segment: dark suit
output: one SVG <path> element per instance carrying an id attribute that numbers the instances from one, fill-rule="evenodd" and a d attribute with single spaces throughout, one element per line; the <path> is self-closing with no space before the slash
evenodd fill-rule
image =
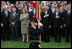
<path id="1" fill-rule="evenodd" d="M 35 17 L 33 17 L 34 15 L 33 11 L 30 11 L 29 14 L 29 20 L 31 20 Z"/>
<path id="2" fill-rule="evenodd" d="M 13 40 L 17 41 L 19 37 L 18 29 L 19 19 L 19 14 L 17 12 L 14 17 L 13 14 L 13 13 L 12 13 L 9 18 L 10 25 L 11 37 L 10 36 L 11 40 Z M 15 26 L 11 26 L 13 25 L 10 23 L 15 22 Z"/>
<path id="3" fill-rule="evenodd" d="M 63 11 L 64 12 L 60 12 L 59 14 L 61 18 L 60 22 L 61 20 L 61 26 L 62 24 L 63 28 L 60 28 L 60 32 L 61 32 L 63 37 L 65 37 L 65 27 L 63 26 L 64 22 L 64 16 L 66 16 L 65 12 Z"/>
<path id="4" fill-rule="evenodd" d="M 5 27 L 1 27 L 1 39 L 3 39 L 3 35 L 4 33 L 3 28 Z M 3 25 L 3 13 L 1 11 L 1 22 Z"/>
<path id="5" fill-rule="evenodd" d="M 43 25 L 44 17 L 45 14 L 43 10 L 41 13 L 41 21 Z M 44 30 L 41 34 L 41 38 L 42 42 L 44 39 L 44 32 L 43 34 Z"/>
<path id="6" fill-rule="evenodd" d="M 43 30 L 42 37 L 45 42 L 49 42 L 50 40 L 50 32 L 49 25 L 51 25 L 51 23 L 50 14 L 48 10 L 47 13 L 49 16 L 45 17 L 44 16 L 46 11 L 45 11 L 41 13 L 42 22 L 44 27 L 43 26 Z"/>
<path id="7" fill-rule="evenodd" d="M 19 25 L 18 29 L 19 28 L 18 32 L 20 37 L 21 37 L 21 23 L 20 20 L 18 25 Z M 21 12 L 22 14 L 22 8 L 18 9 L 20 8 L 16 8 L 17 13 L 19 14 L 19 19 L 20 17 Z"/>
<path id="8" fill-rule="evenodd" d="M 22 8 L 15 8 L 17 9 L 16 12 L 19 13 L 19 16 L 22 12 Z"/>
<path id="9" fill-rule="evenodd" d="M 55 32 L 54 36 L 55 34 L 54 38 L 55 36 L 55 42 L 60 42 L 61 40 L 61 32 L 60 32 L 61 20 L 60 14 L 58 11 L 57 17 L 58 15 L 60 18 L 55 18 L 56 17 L 56 13 L 55 11 L 54 19 L 54 26 L 53 24 L 54 28 L 54 34 Z"/>
<path id="10" fill-rule="evenodd" d="M 54 23 L 54 20 L 55 10 L 53 14 L 51 7 L 50 9 L 49 7 L 49 12 L 51 16 L 50 15 L 51 19 L 51 29 L 50 33 L 51 31 L 51 36 L 54 36 L 54 25 L 53 27 Z"/>
<path id="11" fill-rule="evenodd" d="M 4 28 L 4 35 L 3 33 L 4 40 L 9 40 L 9 17 L 11 13 L 8 11 L 7 17 L 5 11 L 3 11 L 3 15 L 1 16 L 3 16 L 3 20 Z"/>
<path id="12" fill-rule="evenodd" d="M 66 24 L 65 31 L 66 37 L 66 41 L 69 42 L 69 36 L 72 36 L 70 35 L 71 33 L 71 10 L 69 14 L 68 11 L 65 10 L 64 13 L 65 11 L 64 22 L 65 26 Z"/>

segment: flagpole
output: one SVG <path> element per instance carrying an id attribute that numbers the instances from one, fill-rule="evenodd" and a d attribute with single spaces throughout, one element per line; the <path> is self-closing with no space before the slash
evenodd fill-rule
<path id="1" fill-rule="evenodd" d="M 39 7 L 40 2 L 38 0 L 38 21 L 40 24 L 40 5 Z"/>
<path id="2" fill-rule="evenodd" d="M 40 7 L 39 6 L 40 2 L 39 1 L 37 2 L 38 6 L 38 23 L 40 23 L 40 14 L 39 16 L 40 12 Z M 39 43 L 41 43 L 41 33 L 39 36 Z M 38 25 L 38 27 L 39 27 L 39 26 Z"/>

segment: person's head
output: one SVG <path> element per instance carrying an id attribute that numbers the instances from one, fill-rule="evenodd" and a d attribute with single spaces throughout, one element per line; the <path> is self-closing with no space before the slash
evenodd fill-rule
<path id="1" fill-rule="evenodd" d="M 38 19 L 34 18 L 34 25 L 37 26 L 38 21 L 36 20 Z"/>
<path id="2" fill-rule="evenodd" d="M 67 5 L 67 9 L 70 10 L 71 8 L 71 6 L 69 5 Z"/>
<path id="3" fill-rule="evenodd" d="M 26 9 L 22 9 L 22 14 L 26 13 Z"/>
<path id="4" fill-rule="evenodd" d="M 48 6 L 48 1 L 45 2 L 46 6 Z"/>
<path id="5" fill-rule="evenodd" d="M 40 6 L 41 7 L 44 5 L 41 3 Z"/>
<path id="6" fill-rule="evenodd" d="M 12 8 L 12 11 L 13 13 L 16 12 L 16 8 Z"/>
<path id="7" fill-rule="evenodd" d="M 55 4 L 53 4 L 52 3 L 51 8 L 55 8 Z"/>
<path id="8" fill-rule="evenodd" d="M 36 27 L 38 23 L 36 22 L 34 22 L 34 23 Z"/>
<path id="9" fill-rule="evenodd" d="M 61 6 L 59 9 L 60 12 L 63 12 L 64 10 L 63 6 L 62 8 Z"/>
<path id="10" fill-rule="evenodd" d="M 44 7 L 45 6 L 41 7 L 40 12 L 43 12 L 44 11 Z"/>
<path id="11" fill-rule="evenodd" d="M 18 7 L 19 8 L 21 8 L 21 4 L 19 2 Z"/>
<path id="12" fill-rule="evenodd" d="M 6 5 L 4 8 L 5 11 L 8 11 L 8 7 Z"/>
<path id="13" fill-rule="evenodd" d="M 16 1 L 15 6 L 18 7 L 18 1 Z"/>
<path id="14" fill-rule="evenodd" d="M 48 10 L 48 7 L 46 6 L 44 6 L 45 11 Z"/>
<path id="15" fill-rule="evenodd" d="M 31 3 L 28 3 L 28 6 L 31 7 Z"/>
<path id="16" fill-rule="evenodd" d="M 23 1 L 23 3 L 26 3 L 26 1 Z"/>
<path id="17" fill-rule="evenodd" d="M 61 2 L 62 1 L 57 1 L 57 4 L 60 4 Z"/>
<path id="18" fill-rule="evenodd" d="M 25 5 L 25 9 L 27 9 L 27 5 Z"/>
<path id="19" fill-rule="evenodd" d="M 64 5 L 67 5 L 67 1 L 64 1 Z"/>
<path id="20" fill-rule="evenodd" d="M 27 14 L 27 12 L 29 11 L 26 9 L 25 9 Z"/>
<path id="21" fill-rule="evenodd" d="M 33 26 L 37 26 L 37 22 L 38 23 L 36 18 L 35 18 L 31 20 L 31 25 Z"/>
<path id="22" fill-rule="evenodd" d="M 11 8 L 14 8 L 14 4 L 11 4 Z"/>
<path id="23" fill-rule="evenodd" d="M 11 8 L 11 4 L 9 2 L 8 7 L 9 8 Z"/>
<path id="24" fill-rule="evenodd" d="M 7 1 L 7 5 L 11 2 Z"/>
<path id="25" fill-rule="evenodd" d="M 4 7 L 6 4 L 6 2 L 4 0 L 3 3 Z"/>
<path id="26" fill-rule="evenodd" d="M 55 9 L 55 12 L 59 12 L 59 8 L 57 6 Z"/>
<path id="27" fill-rule="evenodd" d="M 16 1 L 16 5 L 17 4 L 20 2 Z"/>
<path id="28" fill-rule="evenodd" d="M 62 2 L 58 5 L 63 6 L 63 3 Z"/>
<path id="29" fill-rule="evenodd" d="M 56 1 L 52 1 L 53 4 L 56 4 Z"/>

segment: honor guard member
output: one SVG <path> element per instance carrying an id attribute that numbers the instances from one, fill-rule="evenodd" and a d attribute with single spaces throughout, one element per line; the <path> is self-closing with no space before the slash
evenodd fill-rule
<path id="1" fill-rule="evenodd" d="M 36 19 L 32 19 L 31 22 L 31 27 L 29 28 L 30 38 L 31 42 L 30 43 L 30 47 L 28 48 L 40 48 L 39 35 L 40 35 L 42 30 L 41 29 L 40 27 L 42 26 L 38 26 L 37 23 L 38 23 Z"/>

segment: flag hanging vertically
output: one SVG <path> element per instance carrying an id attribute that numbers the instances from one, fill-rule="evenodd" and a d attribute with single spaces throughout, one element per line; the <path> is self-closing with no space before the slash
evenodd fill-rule
<path id="1" fill-rule="evenodd" d="M 40 12 L 40 7 L 39 3 L 40 5 L 39 1 L 28 1 L 32 4 L 34 8 L 33 12 L 34 10 L 34 17 L 35 19 L 36 17 L 39 24 L 41 19 Z M 41 33 L 39 36 L 39 43 L 41 43 Z M 39 28 L 39 25 L 38 26 Z"/>
<path id="2" fill-rule="evenodd" d="M 34 18 L 38 18 L 37 19 L 39 23 L 41 19 L 40 14 L 40 8 L 39 1 L 28 1 L 32 4 L 34 8 L 33 12 L 34 10 Z"/>

